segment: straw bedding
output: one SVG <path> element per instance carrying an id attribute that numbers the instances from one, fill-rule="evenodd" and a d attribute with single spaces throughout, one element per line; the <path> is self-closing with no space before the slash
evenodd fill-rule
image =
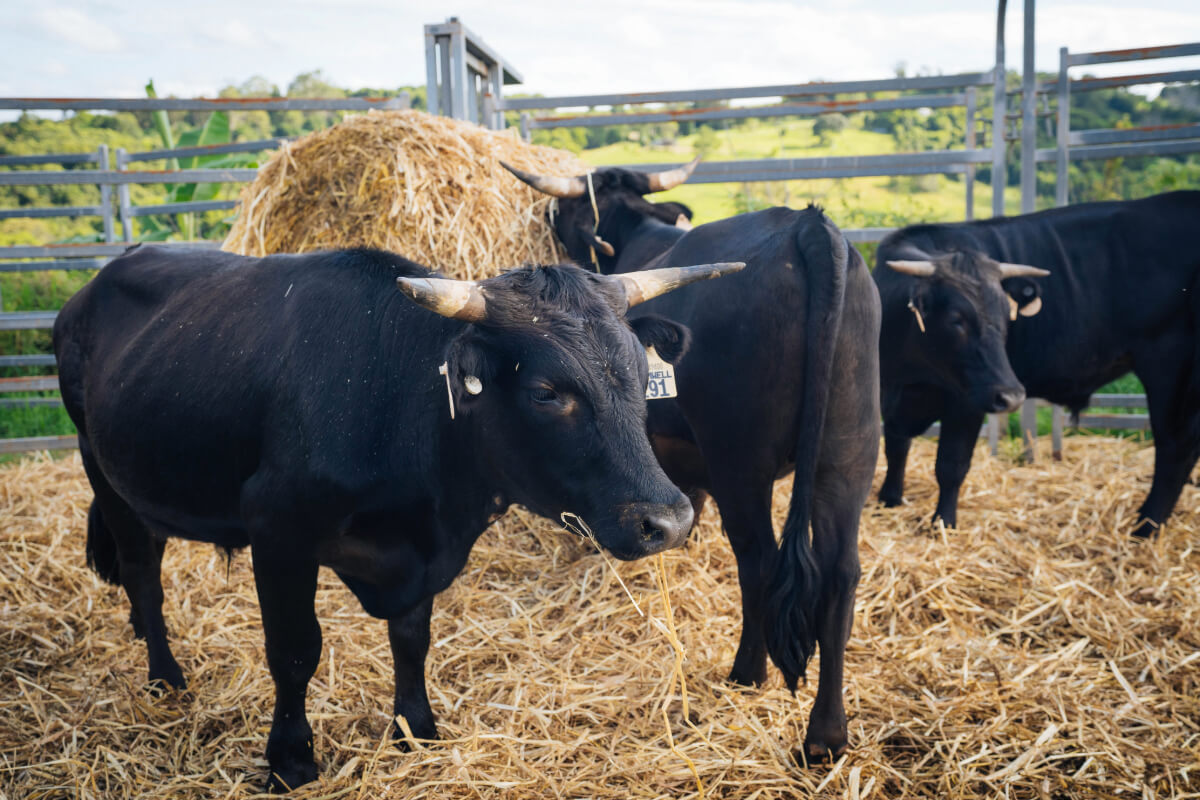
<path id="1" fill-rule="evenodd" d="M 581 175 L 590 168 L 567 151 L 522 143 L 514 131 L 492 132 L 473 124 L 415 111 L 370 112 L 283 146 L 242 192 L 240 212 L 222 247 L 229 251 L 251 256 L 351 247 L 374 247 L 393 251 L 460 279 L 486 277 L 526 263 L 559 263 L 565 258 L 546 219 L 551 198 L 522 184 L 500 166 L 500 160 L 522 169 L 548 175 Z"/>
<path id="2" fill-rule="evenodd" d="M 321 779 L 294 794 L 303 798 L 540 797 L 698 797 L 835 797 L 1179 798 L 1200 796 L 1200 493 L 1189 485 L 1169 526 L 1155 542 L 1131 542 L 1118 529 L 1130 522 L 1151 471 L 1152 449 L 1121 440 L 1078 437 L 1069 441 L 1065 460 L 1020 467 L 979 453 L 964 490 L 957 533 L 923 526 L 933 504 L 932 443 L 915 442 L 908 505 L 894 511 L 871 506 L 862 520 L 863 575 L 847 659 L 846 696 L 853 750 L 836 764 L 798 770 L 790 761 L 811 705 L 816 676 L 792 698 L 776 673 L 761 691 L 725 685 L 740 617 L 735 565 L 711 503 L 687 548 L 664 558 L 689 693 L 691 724 L 682 716 L 666 614 L 650 560 L 616 566 L 648 617 L 640 617 L 602 558 L 586 543 L 516 510 L 483 536 L 462 576 L 436 602 L 427 678 L 443 739 L 405 754 L 383 739 L 391 704 L 391 659 L 383 623 L 368 618 L 331 574 L 323 573 L 316 605 L 325 633 L 324 656 L 308 693 Z M 272 696 L 248 554 L 235 556 L 231 568 L 208 546 L 172 540 L 164 562 L 165 613 L 175 652 L 190 681 L 189 692 L 157 698 L 145 691 L 146 649 L 132 638 L 124 592 L 101 583 L 84 565 L 85 516 L 90 494 L 77 455 L 60 460 L 29 458 L 0 470 L 0 795 L 7 798 L 245 798 L 261 787 Z M 776 491 L 776 526 L 781 523 L 791 482 L 781 481 Z"/>

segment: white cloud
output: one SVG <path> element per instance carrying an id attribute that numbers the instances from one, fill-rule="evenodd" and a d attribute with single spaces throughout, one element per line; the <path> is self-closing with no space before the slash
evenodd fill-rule
<path id="1" fill-rule="evenodd" d="M 79 9 L 59 7 L 47 7 L 39 10 L 32 16 L 36 23 L 47 33 L 53 37 L 93 52 L 104 53 L 118 52 L 125 46 L 121 36 L 105 24 L 93 18 Z"/>

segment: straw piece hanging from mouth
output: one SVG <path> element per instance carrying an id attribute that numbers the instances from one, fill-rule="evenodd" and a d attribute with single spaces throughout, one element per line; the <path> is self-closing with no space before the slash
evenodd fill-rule
<path id="1" fill-rule="evenodd" d="M 611 570 L 640 616 L 646 615 L 622 579 L 615 566 L 608 557 L 603 548 L 596 539 L 590 528 L 579 515 L 569 512 L 561 512 L 560 517 L 563 527 L 567 530 L 583 538 L 589 539 L 593 544 Z M 568 521 L 568 517 L 573 518 L 574 522 Z"/>

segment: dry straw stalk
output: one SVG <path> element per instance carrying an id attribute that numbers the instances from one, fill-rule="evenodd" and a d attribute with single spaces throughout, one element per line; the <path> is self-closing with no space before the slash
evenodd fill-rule
<path id="1" fill-rule="evenodd" d="M 492 132 L 473 124 L 415 111 L 370 112 L 283 146 L 261 169 L 257 178 L 242 191 L 240 211 L 223 249 L 251 256 L 352 247 L 373 247 L 393 251 L 457 278 L 475 279 L 528 263 L 559 263 L 564 257 L 546 217 L 552 199 L 524 185 L 499 165 L 501 160 L 522 169 L 550 175 L 580 175 L 590 168 L 567 151 L 522 143 L 514 131 Z"/>
<path id="2" fill-rule="evenodd" d="M 793 699 L 775 673 L 764 689 L 739 689 L 724 683 L 736 642 L 740 601 L 734 561 L 711 504 L 687 547 L 664 557 L 693 723 L 682 717 L 673 647 L 653 620 L 666 621 L 652 560 L 617 566 L 648 617 L 641 617 L 591 545 L 517 510 L 483 536 L 462 576 L 436 601 L 427 677 L 443 739 L 405 754 L 383 741 L 391 703 L 391 660 L 384 624 L 368 618 L 332 575 L 323 573 L 316 605 L 325 633 L 324 657 L 308 694 L 322 779 L 294 795 L 303 798 L 655 798 L 699 796 L 693 764 L 708 798 L 1185 798 L 1200 793 L 1200 493 L 1189 485 L 1165 532 L 1154 542 L 1132 542 L 1124 535 L 1151 473 L 1152 449 L 1117 439 L 1073 438 L 1062 461 L 1019 467 L 979 451 L 962 496 L 959 531 L 931 530 L 933 444 L 914 444 L 908 506 L 892 510 L 870 507 L 862 520 L 863 573 L 847 660 L 846 694 L 853 750 L 836 764 L 800 770 L 792 761 L 815 690 L 813 680 Z M 132 639 L 124 593 L 99 581 L 84 565 L 85 514 L 91 496 L 77 458 L 27 458 L 0 471 L 0 794 L 8 798 L 247 798 L 260 789 L 272 697 L 248 555 L 236 555 L 231 570 L 211 547 L 172 540 L 164 562 L 165 612 L 176 653 L 191 683 L 188 694 L 154 698 L 145 689 L 145 647 Z M 790 480 L 776 488 L 776 525 L 782 522 Z M 669 697 L 670 738 L 661 710 Z"/>

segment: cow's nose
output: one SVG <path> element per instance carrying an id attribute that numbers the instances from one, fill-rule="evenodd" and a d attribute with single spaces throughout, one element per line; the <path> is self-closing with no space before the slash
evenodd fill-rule
<path id="1" fill-rule="evenodd" d="M 1011 412 L 1017 410 L 1025 398 L 1025 393 L 1023 389 L 1019 388 L 1004 388 L 996 391 L 993 398 L 992 411 L 997 412 Z"/>
<path id="2" fill-rule="evenodd" d="M 690 502 L 680 506 L 667 507 L 645 514 L 641 521 L 640 539 L 642 545 L 649 553 L 653 553 L 679 546 L 683 542 L 691 528 L 693 519 L 693 512 Z"/>

